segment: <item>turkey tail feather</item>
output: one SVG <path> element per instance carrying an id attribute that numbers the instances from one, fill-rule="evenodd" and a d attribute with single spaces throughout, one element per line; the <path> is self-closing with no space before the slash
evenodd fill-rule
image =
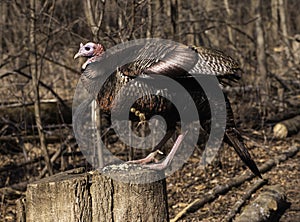
<path id="1" fill-rule="evenodd" d="M 262 177 L 255 163 L 251 157 L 250 153 L 249 153 L 247 148 L 244 143 L 243 139 L 240 133 L 236 128 L 236 125 L 235 125 L 233 113 L 228 97 L 224 93 L 224 97 L 226 102 L 227 122 L 227 127 L 225 131 L 225 135 L 224 140 L 226 142 L 233 147 L 238 155 L 242 160 L 256 176 L 262 178 Z"/>
<path id="2" fill-rule="evenodd" d="M 262 177 L 255 163 L 252 159 L 250 154 L 247 149 L 240 134 L 235 128 L 230 128 L 232 129 L 227 129 L 225 133 L 225 140 L 228 139 L 228 143 L 233 146 L 238 155 L 242 160 L 256 176 L 262 178 Z"/>

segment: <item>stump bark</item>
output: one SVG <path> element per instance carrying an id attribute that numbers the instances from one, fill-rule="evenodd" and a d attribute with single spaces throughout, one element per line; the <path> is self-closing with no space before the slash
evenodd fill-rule
<path id="1" fill-rule="evenodd" d="M 100 221 L 106 222 L 109 221 L 169 221 L 166 188 L 166 184 L 164 179 L 149 183 L 138 183 L 142 180 L 147 181 L 148 177 L 155 178 L 160 178 L 162 172 L 158 172 L 142 168 L 138 166 L 142 169 L 134 172 L 136 174 L 128 173 L 128 168 L 122 168 L 125 164 L 120 165 L 114 165 L 114 168 L 109 168 L 108 172 L 114 171 L 115 178 L 114 179 L 101 173 L 97 171 L 87 172 L 82 168 L 64 172 L 41 180 L 28 185 L 26 195 L 26 222 L 37 221 Z M 127 182 L 124 178 L 130 178 Z"/>

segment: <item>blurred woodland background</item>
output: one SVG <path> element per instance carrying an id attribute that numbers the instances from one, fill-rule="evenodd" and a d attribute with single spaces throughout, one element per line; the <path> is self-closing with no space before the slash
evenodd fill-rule
<path id="1" fill-rule="evenodd" d="M 204 46 L 219 49 L 239 61 L 244 73 L 241 82 L 227 90 L 241 128 L 260 130 L 265 134 L 271 133 L 272 126 L 283 120 L 300 116 L 300 1 L 296 0 L 245 1 L 231 0 L 201 1 L 165 0 L 46 0 L 42 1 L 32 0 L 0 0 L 0 77 L 1 81 L 0 96 L 0 188 L 10 187 L 6 194 L 2 194 L 0 218 L 9 217 L 14 218 L 14 211 L 6 207 L 14 202 L 13 196 L 20 196 L 29 181 L 84 164 L 72 132 L 72 99 L 79 78 L 82 62 L 72 60 L 81 42 L 96 41 L 108 48 L 124 41 L 143 38 L 160 38 L 173 40 L 188 45 Z"/>

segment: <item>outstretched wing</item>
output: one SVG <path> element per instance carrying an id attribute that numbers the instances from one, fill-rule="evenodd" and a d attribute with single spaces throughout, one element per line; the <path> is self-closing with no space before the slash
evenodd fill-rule
<path id="1" fill-rule="evenodd" d="M 138 75 L 141 73 L 150 74 L 165 75 L 174 78 L 185 78 L 190 76 L 187 73 L 193 74 L 194 76 L 201 75 L 215 75 L 222 84 L 229 84 L 240 79 L 242 72 L 237 62 L 229 56 L 226 55 L 220 51 L 203 47 L 190 47 L 183 45 L 161 44 L 157 43 L 154 47 L 153 43 L 147 43 L 151 46 L 145 46 L 136 53 L 138 53 L 137 60 L 123 68 L 125 75 Z"/>

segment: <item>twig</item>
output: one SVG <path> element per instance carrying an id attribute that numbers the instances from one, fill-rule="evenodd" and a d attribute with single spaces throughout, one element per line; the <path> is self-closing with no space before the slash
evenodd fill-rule
<path id="1" fill-rule="evenodd" d="M 253 186 L 250 187 L 242 197 L 241 199 L 236 202 L 232 209 L 226 216 L 222 221 L 225 222 L 230 222 L 240 210 L 241 208 L 245 203 L 251 196 L 257 190 L 261 187 L 267 183 L 267 180 L 264 180 L 260 179 L 256 181 Z"/>
<path id="2" fill-rule="evenodd" d="M 67 147 L 63 146 L 62 147 L 55 152 L 55 153 L 50 159 L 51 164 L 53 164 L 56 160 L 61 154 L 63 152 L 62 148 L 66 148 Z M 45 166 L 41 172 L 41 173 L 38 178 L 40 179 L 44 177 L 47 171 L 47 166 Z"/>
<path id="3" fill-rule="evenodd" d="M 53 164 L 61 154 L 67 147 L 69 143 L 73 138 L 72 136 L 68 136 L 61 146 L 60 149 L 59 148 L 51 158 L 51 160 L 50 158 L 51 164 Z M 47 166 L 45 166 L 42 171 L 40 175 L 39 174 L 39 178 L 45 177 L 43 176 L 46 174 L 47 170 Z"/>
<path id="4" fill-rule="evenodd" d="M 60 142 L 62 140 L 62 136 L 64 135 L 59 134 L 61 135 L 46 135 L 45 137 L 47 142 L 50 143 Z M 11 135 L 7 135 L 9 136 L 1 136 L 0 138 L 0 142 L 10 142 L 15 141 L 19 138 L 18 137 Z M 23 141 L 32 141 L 39 140 L 39 136 L 37 135 L 20 135 Z"/>
<path id="5" fill-rule="evenodd" d="M 300 146 L 293 146 L 285 152 L 277 157 L 278 158 L 268 160 L 268 161 L 259 167 L 259 170 L 262 174 L 268 171 L 275 166 L 280 163 L 283 162 L 289 158 L 297 154 L 300 150 Z"/>
<path id="6" fill-rule="evenodd" d="M 27 181 L 22 182 L 18 183 L 12 184 L 9 186 L 0 187 L 0 191 L 5 188 L 9 188 L 15 190 L 22 191 L 26 191 L 27 184 L 31 183 L 40 179 L 40 176 L 36 177 L 34 177 Z M 12 171 L 13 170 L 15 171 L 24 166 L 37 163 L 38 161 L 43 160 L 43 158 L 42 156 L 30 161 L 26 162 L 21 164 L 8 166 L 1 168 L 0 171 L 1 172 L 8 170 Z M 79 151 L 75 152 L 69 153 L 65 153 L 62 155 L 67 156 L 82 156 L 82 153 Z"/>
<path id="7" fill-rule="evenodd" d="M 42 157 L 38 157 L 36 158 L 35 158 L 31 160 L 29 160 L 25 162 L 18 164 L 6 165 L 0 168 L 0 173 L 7 171 L 15 171 L 19 169 L 20 168 L 24 167 L 28 165 L 34 164 L 42 160 L 44 158 Z"/>
<path id="8" fill-rule="evenodd" d="M 182 218 L 184 216 L 189 213 L 192 213 L 196 211 L 206 204 L 212 201 L 218 197 L 219 195 L 227 193 L 231 188 L 236 187 L 237 187 L 242 184 L 246 181 L 251 179 L 254 177 L 253 174 L 248 173 L 234 178 L 227 184 L 216 186 L 205 195 L 201 198 L 198 198 L 186 207 L 180 212 L 176 215 L 174 219 L 170 220 L 171 222 L 175 222 Z"/>
<path id="9" fill-rule="evenodd" d="M 25 194 L 25 192 L 23 191 L 17 190 L 10 187 L 2 187 L 4 188 L 0 188 L 0 193 L 4 194 L 8 196 L 15 195 L 13 196 L 17 195 L 15 196 L 21 196 Z"/>
<path id="10" fill-rule="evenodd" d="M 52 88 L 52 87 L 49 86 L 40 80 L 38 80 L 38 84 L 40 85 L 51 92 L 54 97 L 65 107 L 70 109 L 70 108 L 64 101 Z M 30 80 L 32 80 L 32 76 L 29 76 L 31 75 L 25 73 L 20 70 L 17 69 L 12 72 L 7 72 L 4 74 L 0 76 L 0 80 L 1 79 L 10 75 L 16 75 L 14 74 L 20 75 L 29 79 Z"/>

